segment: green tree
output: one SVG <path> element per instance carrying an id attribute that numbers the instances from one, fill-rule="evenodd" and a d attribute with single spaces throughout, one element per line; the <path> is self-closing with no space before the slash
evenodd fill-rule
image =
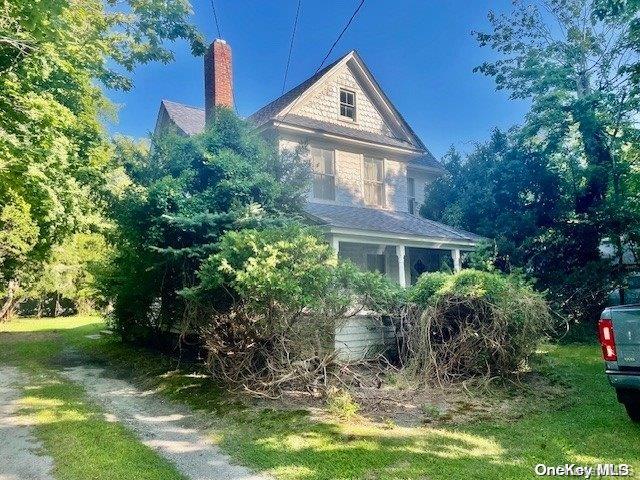
<path id="1" fill-rule="evenodd" d="M 617 204 L 622 202 L 621 178 L 628 168 L 620 155 L 620 146 L 638 140 L 634 117 L 638 106 L 638 95 L 630 80 L 630 61 L 627 54 L 630 48 L 630 30 L 634 22 L 631 18 L 609 17 L 601 21 L 594 14 L 598 5 L 592 0 L 553 0 L 541 2 L 544 9 L 518 0 L 511 15 L 490 14 L 491 32 L 475 34 L 481 46 L 489 46 L 500 54 L 500 59 L 482 64 L 476 70 L 494 78 L 498 89 L 508 89 L 513 98 L 527 98 L 533 100 L 525 133 L 531 141 L 541 145 L 549 151 L 564 154 L 570 149 L 574 151 L 568 158 L 566 166 L 573 176 L 575 221 L 584 222 L 583 234 L 594 238 L 588 249 L 597 249 L 601 235 L 611 236 L 621 251 L 626 218 L 616 215 L 612 217 L 603 215 L 608 199 Z"/>
<path id="2" fill-rule="evenodd" d="M 138 64 L 153 61 L 171 61 L 172 55 L 165 45 L 166 40 L 186 39 L 191 43 L 194 53 L 203 53 L 203 39 L 187 21 L 192 9 L 186 0 L 130 0 L 123 2 L 95 0 L 50 0 L 38 2 L 27 0 L 0 0 L 0 211 L 18 207 L 21 224 L 29 226 L 29 248 L 22 248 L 20 262 L 33 270 L 47 260 L 53 246 L 59 244 L 72 232 L 96 230 L 102 221 L 94 214 L 100 205 L 100 193 L 106 184 L 105 168 L 109 165 L 110 146 L 100 119 L 114 112 L 101 87 L 128 89 L 133 87 L 125 74 Z M 12 293 L 25 278 L 12 262 L 2 261 L 0 276 L 0 313 L 9 313 L 16 298 Z M 2 222 L 3 228 L 14 228 L 10 223 Z"/>
<path id="3" fill-rule="evenodd" d="M 216 123 L 201 135 L 186 137 L 170 132 L 154 139 L 151 151 L 126 139 L 119 139 L 116 157 L 128 176 L 130 184 L 124 183 L 120 195 L 113 198 L 111 212 L 117 224 L 116 240 L 118 251 L 105 282 L 108 295 L 115 299 L 115 316 L 123 333 L 137 334 L 136 327 L 151 327 L 165 331 L 186 317 L 186 304 L 179 292 L 197 283 L 196 273 L 203 261 L 217 251 L 220 237 L 225 231 L 281 223 L 287 218 L 295 218 L 301 210 L 309 171 L 296 152 L 281 154 L 248 124 L 226 109 L 220 109 L 216 114 Z"/>
<path id="4" fill-rule="evenodd" d="M 577 321 L 587 320 L 599 313 L 598 306 L 605 301 L 607 293 L 612 287 L 610 262 L 599 258 L 598 250 L 593 248 L 592 237 L 583 234 L 584 222 L 576 222 L 572 177 L 565 167 L 565 159 L 558 161 L 557 155 L 523 141 L 522 131 L 515 129 L 508 134 L 496 130 L 488 142 L 479 145 L 464 158 L 454 150 L 443 159 L 449 173 L 436 181 L 426 197 L 421 213 L 426 216 L 474 231 L 492 240 L 496 246 L 485 246 L 470 259 L 474 267 L 497 268 L 506 272 L 522 270 L 535 279 L 537 288 L 549 292 L 553 307 Z"/>
<path id="5" fill-rule="evenodd" d="M 29 283 L 29 288 L 24 292 L 23 297 L 26 303 L 31 303 L 33 308 L 27 311 L 39 315 L 43 314 L 55 316 L 65 313 L 79 313 L 84 314 L 93 312 L 97 307 L 106 305 L 106 299 L 100 295 L 96 279 L 103 267 L 110 259 L 111 249 L 103 235 L 99 233 L 77 233 L 68 237 L 59 245 L 54 246 L 50 257 L 33 281 Z M 25 303 L 20 306 L 22 314 Z"/>

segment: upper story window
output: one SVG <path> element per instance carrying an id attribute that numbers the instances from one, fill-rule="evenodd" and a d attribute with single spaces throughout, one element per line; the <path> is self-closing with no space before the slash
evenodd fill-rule
<path id="1" fill-rule="evenodd" d="M 334 151 L 311 147 L 310 150 L 312 160 L 313 178 L 313 197 L 317 199 L 330 200 L 335 200 L 335 170 Z"/>
<path id="2" fill-rule="evenodd" d="M 356 116 L 355 92 L 343 89 L 340 89 L 340 116 L 355 120 Z"/>
<path id="3" fill-rule="evenodd" d="M 365 203 L 369 205 L 382 206 L 384 205 L 384 160 L 379 158 L 369 157 L 364 157 L 364 189 Z"/>
<path id="4" fill-rule="evenodd" d="M 415 186 L 415 179 L 411 177 L 407 177 L 407 190 L 408 212 L 412 215 L 416 213 L 416 209 Z"/>

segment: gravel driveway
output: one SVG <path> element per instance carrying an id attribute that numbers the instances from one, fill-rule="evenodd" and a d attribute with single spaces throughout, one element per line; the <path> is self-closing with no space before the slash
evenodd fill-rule
<path id="1" fill-rule="evenodd" d="M 25 418 L 19 414 L 20 387 L 25 380 L 25 376 L 15 367 L 0 366 L 0 480 L 54 480 L 50 473 L 53 468 L 53 462 L 51 458 L 37 453 L 42 447 L 33 434 L 33 428 Z"/>
<path id="2" fill-rule="evenodd" d="M 271 477 L 256 474 L 244 467 L 232 464 L 230 458 L 224 454 L 207 437 L 204 429 L 199 423 L 192 412 L 185 407 L 171 403 L 150 392 L 143 391 L 122 380 L 109 378 L 102 369 L 82 366 L 64 369 L 63 376 L 84 386 L 88 396 L 102 406 L 105 411 L 137 434 L 142 442 L 173 463 L 182 474 L 193 480 L 267 480 Z"/>

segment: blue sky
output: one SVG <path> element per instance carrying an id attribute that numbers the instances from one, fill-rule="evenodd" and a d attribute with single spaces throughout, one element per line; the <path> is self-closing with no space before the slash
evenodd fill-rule
<path id="1" fill-rule="evenodd" d="M 473 67 L 494 56 L 488 48 L 479 48 L 470 31 L 487 29 L 486 15 L 489 10 L 504 11 L 510 9 L 510 0 L 367 0 L 356 19 L 335 49 L 328 62 L 355 48 L 359 52 L 389 97 L 434 154 L 439 157 L 452 145 L 464 151 L 470 150 L 475 142 L 485 140 L 494 126 L 507 128 L 522 121 L 528 104 L 509 100 L 506 92 L 496 92 L 492 80 L 472 72 Z M 234 54 L 235 93 L 238 114 L 247 116 L 280 94 L 297 0 L 215 0 L 223 38 L 230 43 Z M 119 107 L 119 121 L 109 127 L 111 132 L 140 137 L 147 135 L 153 128 L 160 100 L 167 99 L 199 106 L 203 105 L 203 60 L 192 56 L 186 43 L 175 43 L 176 61 L 168 65 L 156 64 L 141 66 L 133 73 L 134 89 L 126 93 L 109 91 L 108 95 Z M 355 0 L 303 0 L 287 83 L 288 89 L 303 81 L 314 72 L 359 2 Z M 217 37 L 210 0 L 192 0 L 195 13 L 193 20 L 209 41 Z"/>

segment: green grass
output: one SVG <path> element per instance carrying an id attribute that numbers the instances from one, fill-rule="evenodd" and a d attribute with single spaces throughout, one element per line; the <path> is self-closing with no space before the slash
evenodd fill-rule
<path id="1" fill-rule="evenodd" d="M 62 319 L 22 320 L 0 325 L 0 345 L 0 363 L 18 366 L 31 379 L 24 388 L 19 414 L 25 416 L 35 424 L 36 433 L 42 442 L 46 453 L 54 459 L 54 474 L 57 479 L 94 479 L 98 480 L 129 479 L 166 480 L 183 478 L 170 463 L 157 455 L 120 424 L 108 421 L 100 408 L 88 401 L 82 388 L 58 375 L 56 366 L 60 355 L 68 344 L 68 337 L 64 335 L 64 331 L 79 333 L 84 330 L 93 331 L 100 320 L 94 317 L 73 317 Z"/>
<path id="2" fill-rule="evenodd" d="M 563 408 L 527 414 L 517 421 L 502 421 L 498 412 L 494 421 L 486 421 L 460 426 L 421 427 L 411 428 L 353 420 L 333 423 L 315 421 L 302 411 L 261 410 L 251 406 L 245 407 L 193 367 L 183 364 L 179 368 L 174 360 L 155 353 L 131 348 L 108 337 L 95 340 L 85 337 L 104 328 L 100 323 L 81 323 L 74 326 L 74 320 L 65 320 L 67 329 L 59 332 L 65 343 L 74 345 L 89 354 L 91 360 L 105 365 L 134 382 L 159 388 L 169 397 L 208 412 L 213 425 L 214 439 L 239 462 L 257 469 L 269 471 L 279 478 L 288 480 L 337 479 L 511 479 L 534 478 L 533 467 L 539 463 L 558 465 L 566 463 L 628 463 L 634 472 L 640 472 L 640 428 L 629 421 L 605 378 L 597 347 L 567 345 L 548 348 L 547 359 L 572 385 L 573 402 L 560 402 Z M 40 330 L 29 335 L 35 338 L 19 342 L 22 355 L 31 349 L 51 353 L 51 347 L 36 340 L 37 335 L 48 334 L 47 328 L 59 328 L 58 321 L 23 321 L 9 326 L 16 333 L 0 335 L 0 353 L 3 340 L 19 334 L 20 330 Z"/>

